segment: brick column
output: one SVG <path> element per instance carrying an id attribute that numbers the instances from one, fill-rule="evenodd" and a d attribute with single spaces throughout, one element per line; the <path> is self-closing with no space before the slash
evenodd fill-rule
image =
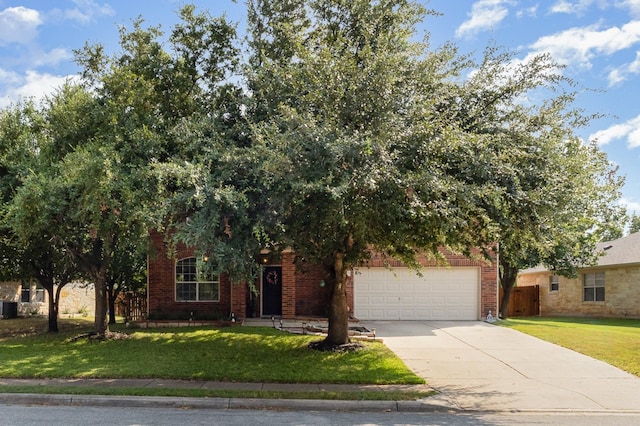
<path id="1" fill-rule="evenodd" d="M 495 318 L 498 314 L 498 272 L 497 265 L 495 262 L 491 265 L 487 264 L 481 267 L 481 306 L 480 319 L 485 319 L 490 310 Z"/>
<path id="2" fill-rule="evenodd" d="M 294 319 L 296 315 L 296 273 L 294 261 L 295 255 L 290 250 L 286 250 L 282 254 L 282 319 Z"/>
<path id="3" fill-rule="evenodd" d="M 233 312 L 238 320 L 244 319 L 246 316 L 246 298 L 248 289 L 246 283 L 242 282 L 237 284 L 231 283 L 230 287 L 231 291 L 231 312 Z"/>

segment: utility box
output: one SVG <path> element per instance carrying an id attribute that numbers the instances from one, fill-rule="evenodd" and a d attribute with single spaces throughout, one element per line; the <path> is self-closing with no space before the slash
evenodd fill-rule
<path id="1" fill-rule="evenodd" d="M 17 302 L 10 302 L 2 301 L 4 302 L 0 302 L 0 318 L 17 318 L 18 316 L 18 306 Z"/>

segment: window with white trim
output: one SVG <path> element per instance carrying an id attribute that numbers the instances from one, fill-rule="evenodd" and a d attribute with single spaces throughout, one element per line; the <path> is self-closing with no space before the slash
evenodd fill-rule
<path id="1" fill-rule="evenodd" d="M 552 292 L 560 290 L 559 289 L 559 276 L 557 275 L 551 275 L 549 279 L 549 291 L 553 291 Z"/>
<path id="2" fill-rule="evenodd" d="M 587 302 L 598 301 L 605 301 L 605 275 L 603 271 L 599 273 L 592 273 L 584 274 L 583 289 L 583 301 Z"/>
<path id="3" fill-rule="evenodd" d="M 39 284 L 32 288 L 29 284 L 23 284 L 21 291 L 21 302 L 26 303 L 30 303 L 34 302 L 39 303 L 44 303 L 44 288 Z"/>
<path id="4" fill-rule="evenodd" d="M 219 278 L 200 267 L 195 257 L 178 260 L 176 264 L 175 285 L 175 289 L 176 301 L 194 301 L 215 302 L 219 301 Z"/>

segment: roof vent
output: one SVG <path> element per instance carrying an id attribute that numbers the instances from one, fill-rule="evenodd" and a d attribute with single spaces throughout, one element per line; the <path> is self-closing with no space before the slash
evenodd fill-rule
<path id="1" fill-rule="evenodd" d="M 612 245 L 608 245 L 604 247 L 603 250 L 605 250 L 605 251 L 610 249 L 614 246 Z"/>

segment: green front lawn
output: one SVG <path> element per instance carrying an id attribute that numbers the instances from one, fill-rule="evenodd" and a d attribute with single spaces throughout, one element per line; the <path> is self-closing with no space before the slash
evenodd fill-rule
<path id="1" fill-rule="evenodd" d="M 640 377 L 640 320 L 614 319 L 543 317 L 530 317 L 528 318 L 511 318 L 505 321 L 501 321 L 500 324 L 573 350 L 610 364 Z"/>
<path id="2" fill-rule="evenodd" d="M 420 384 L 425 382 L 413 373 L 381 342 L 365 342 L 365 349 L 351 353 L 330 353 L 311 350 L 307 346 L 309 342 L 321 339 L 316 336 L 305 336 L 287 333 L 268 327 L 188 328 L 122 330 L 130 336 L 123 340 L 96 341 L 85 339 L 73 340 L 83 328 L 81 324 L 61 321 L 61 331 L 58 335 L 23 333 L 15 330 L 19 320 L 0 320 L 0 378 L 160 378 L 260 382 L 304 383 Z M 7 332 L 6 328 L 15 328 Z M 28 326 L 33 330 L 33 323 Z"/>

